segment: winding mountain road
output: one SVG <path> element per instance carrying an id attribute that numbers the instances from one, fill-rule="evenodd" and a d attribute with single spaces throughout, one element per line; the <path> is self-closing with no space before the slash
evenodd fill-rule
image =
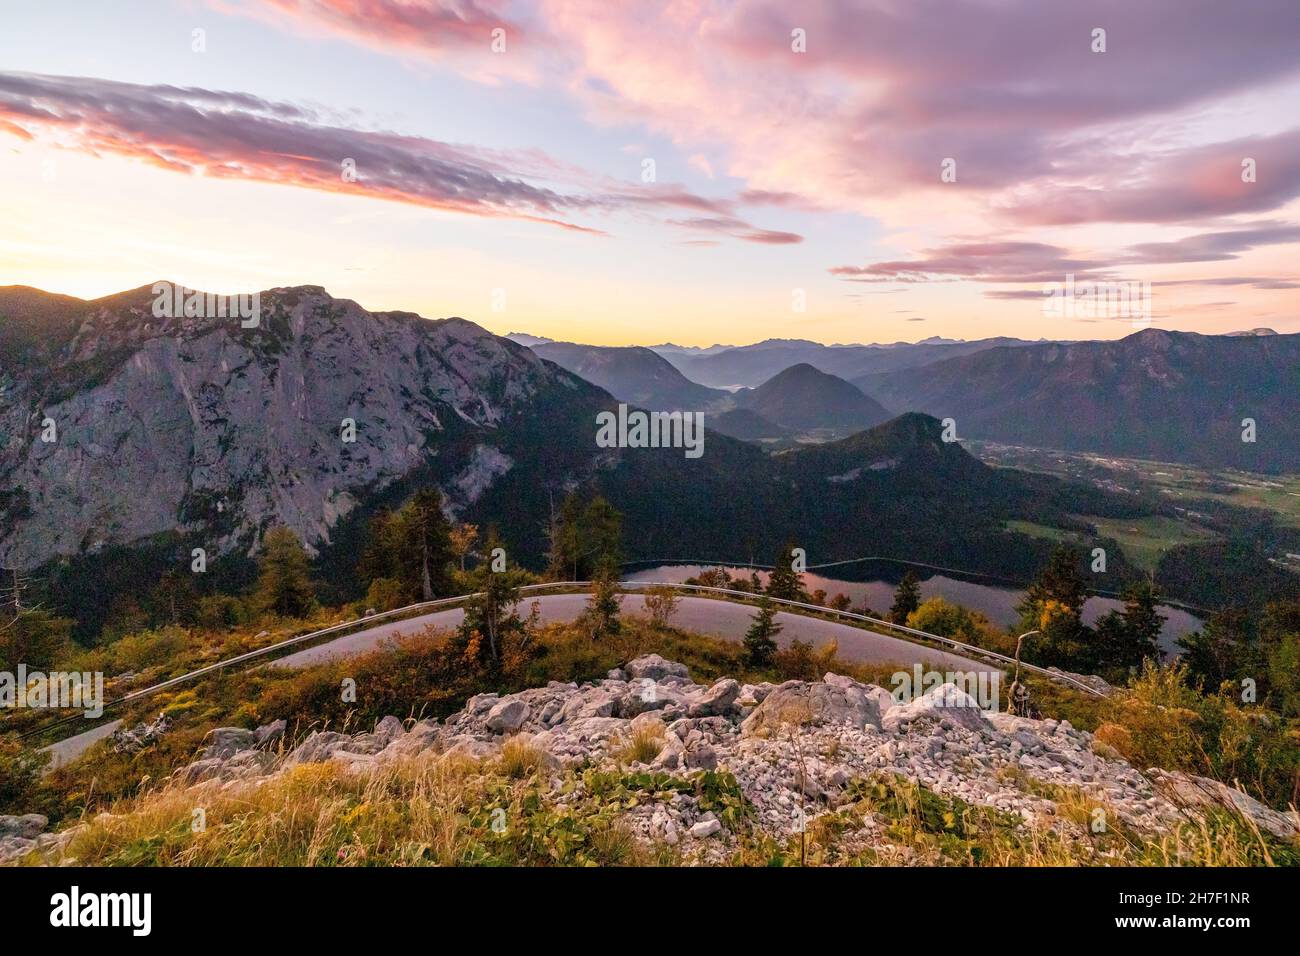
<path id="1" fill-rule="evenodd" d="M 774 620 L 783 627 L 776 639 L 779 646 L 787 647 L 796 639 L 812 643 L 819 648 L 836 641 L 840 659 L 857 663 L 894 664 L 910 668 L 916 662 L 951 671 L 982 670 L 991 667 L 968 658 L 846 624 L 815 617 L 778 611 Z M 415 634 L 427 627 L 451 630 L 463 621 L 463 608 L 453 608 L 364 629 L 268 662 L 265 666 L 288 668 L 305 667 L 364 653 L 397 636 Z M 671 624 L 686 630 L 734 641 L 742 640 L 755 615 L 753 606 L 716 599 L 682 596 Z M 539 617 L 544 623 L 571 621 L 579 615 L 587 603 L 586 594 L 557 594 L 527 598 L 520 604 L 520 614 L 527 613 L 534 601 L 539 607 Z M 96 742 L 112 734 L 122 723 L 114 720 L 46 747 L 53 768 L 77 758 Z M 647 617 L 643 595 L 628 594 L 623 597 L 623 613 Z"/>
<path id="2" fill-rule="evenodd" d="M 841 659 L 858 663 L 897 663 L 908 666 L 919 662 L 953 670 L 987 669 L 990 665 L 906 641 L 825 619 L 778 611 L 774 618 L 783 628 L 776 640 L 784 648 L 793 640 L 811 641 L 817 648 L 836 640 Z M 429 626 L 453 630 L 463 619 L 463 609 L 454 608 L 367 629 L 271 661 L 270 667 L 303 667 L 372 650 L 386 639 L 402 634 L 414 634 Z M 742 640 L 753 619 L 754 607 L 717 599 L 684 596 L 679 598 L 679 605 L 671 623 L 681 629 L 737 641 Z M 519 606 L 520 615 L 526 614 L 534 601 L 539 605 L 541 621 L 548 623 L 574 620 L 586 605 L 587 594 L 560 594 L 526 598 Z M 647 615 L 642 595 L 629 594 L 624 597 L 623 613 L 642 616 Z"/>

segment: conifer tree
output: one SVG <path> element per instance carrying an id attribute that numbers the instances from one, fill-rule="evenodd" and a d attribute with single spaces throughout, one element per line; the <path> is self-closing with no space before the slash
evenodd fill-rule
<path id="1" fill-rule="evenodd" d="M 802 576 L 793 569 L 793 544 L 787 543 L 778 556 L 770 575 L 766 593 L 775 598 L 795 601 L 799 600 L 803 592 Z"/>
<path id="2" fill-rule="evenodd" d="M 782 630 L 782 626 L 774 621 L 776 606 L 765 596 L 759 599 L 757 611 L 743 641 L 747 654 L 749 665 L 756 667 L 765 667 L 770 665 L 775 657 L 777 646 L 774 637 Z"/>
<path id="3" fill-rule="evenodd" d="M 904 574 L 895 592 L 893 603 L 890 610 L 889 618 L 895 624 L 906 625 L 909 616 L 920 607 L 920 598 L 919 579 L 915 572 L 909 569 Z"/>
<path id="4" fill-rule="evenodd" d="M 302 545 L 292 530 L 285 527 L 276 527 L 269 530 L 264 537 L 262 553 L 258 560 L 259 574 L 256 590 L 256 602 L 265 611 L 284 617 L 301 617 L 315 608 L 315 589 L 311 577 L 308 557 Z"/>

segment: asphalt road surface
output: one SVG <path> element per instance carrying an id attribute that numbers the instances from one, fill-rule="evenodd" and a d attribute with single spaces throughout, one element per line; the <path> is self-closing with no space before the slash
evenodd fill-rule
<path id="1" fill-rule="evenodd" d="M 776 638 L 779 645 L 786 648 L 795 638 L 820 647 L 836 640 L 840 659 L 862 663 L 895 663 L 907 668 L 919 662 L 939 669 L 957 671 L 985 669 L 989 666 L 954 654 L 825 619 L 778 611 L 774 618 L 783 628 Z M 268 666 L 292 668 L 308 666 L 369 651 L 397 635 L 414 634 L 430 626 L 448 630 L 456 628 L 463 620 L 463 609 L 455 608 L 362 630 L 272 661 Z M 753 619 L 754 607 L 721 600 L 682 596 L 671 624 L 686 630 L 736 641 L 742 640 Z M 521 602 L 520 614 L 526 614 L 534 601 L 540 606 L 540 618 L 544 623 L 573 620 L 586 605 L 586 594 L 565 594 L 534 597 Z M 121 721 L 113 721 L 45 748 L 52 754 L 51 767 L 66 763 L 118 728 Z M 646 615 L 642 595 L 629 594 L 624 597 L 623 614 Z"/>
<path id="2" fill-rule="evenodd" d="M 948 670 L 986 669 L 989 665 L 845 624 L 794 613 L 778 612 L 774 619 L 784 628 L 777 636 L 778 645 L 785 647 L 793 640 L 811 641 L 817 648 L 837 640 L 841 659 L 864 663 L 898 663 L 909 667 L 918 661 Z M 453 630 L 463 619 L 463 609 L 457 608 L 369 628 L 275 660 L 272 666 L 301 667 L 373 649 L 385 640 L 399 634 L 414 634 L 429 626 Z M 682 596 L 671 624 L 682 629 L 735 641 L 742 640 L 753 619 L 754 607 L 721 600 Z M 586 605 L 586 594 L 561 594 L 525 599 L 518 610 L 525 615 L 534 601 L 539 605 L 542 622 L 572 621 Z M 643 596 L 631 593 L 624 598 L 623 614 L 646 615 Z"/>

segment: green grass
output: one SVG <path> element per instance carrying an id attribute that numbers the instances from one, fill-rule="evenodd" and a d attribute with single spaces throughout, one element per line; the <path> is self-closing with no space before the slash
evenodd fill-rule
<path id="1" fill-rule="evenodd" d="M 1221 477 L 1224 481 L 1237 487 L 1232 493 L 1210 492 L 1197 487 L 1195 480 L 1187 483 L 1190 497 L 1205 497 L 1232 505 L 1261 508 L 1275 513 L 1281 523 L 1300 528 L 1300 478 L 1289 476 L 1278 477 L 1253 475 L 1244 473 L 1228 472 Z M 1179 490 L 1180 485 L 1174 484 L 1171 489 Z"/>
<path id="2" fill-rule="evenodd" d="M 1153 516 L 1135 519 L 1115 519 L 1082 517 L 1097 527 L 1099 537 L 1108 537 L 1116 540 L 1130 562 L 1149 572 L 1155 571 L 1164 552 L 1178 545 L 1198 543 L 1212 539 L 1213 534 L 1188 522 L 1160 516 Z"/>
<path id="3" fill-rule="evenodd" d="M 1156 492 L 1162 500 L 1195 510 L 1195 501 L 1205 499 L 1240 508 L 1258 508 L 1272 513 L 1280 524 L 1300 528 L 1300 475 L 1274 476 L 1224 469 L 1203 468 L 1187 464 L 1007 446 L 974 442 L 976 451 L 981 458 L 993 464 L 1088 481 L 1106 478 L 1127 487 L 1139 486 Z"/>
<path id="4" fill-rule="evenodd" d="M 1214 534 L 1189 522 L 1160 516 L 1125 519 L 1104 518 L 1084 515 L 1078 519 L 1090 523 L 1097 528 L 1096 539 L 1111 538 L 1118 542 L 1123 553 L 1130 563 L 1146 571 L 1154 573 L 1164 552 L 1177 545 L 1197 543 L 1213 539 Z M 1080 533 L 1025 521 L 1007 521 L 1007 530 L 1049 540 L 1087 546 L 1092 542 Z"/>
<path id="5" fill-rule="evenodd" d="M 1077 533 L 1032 522 L 1020 520 L 1011 520 L 1006 522 L 1006 530 L 1020 533 L 1030 536 L 1060 542 L 1069 542 L 1073 543 L 1079 540 Z"/>

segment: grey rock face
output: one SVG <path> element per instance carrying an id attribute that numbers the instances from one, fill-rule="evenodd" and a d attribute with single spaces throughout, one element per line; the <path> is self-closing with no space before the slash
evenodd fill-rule
<path id="1" fill-rule="evenodd" d="M 1279 839 L 1290 840 L 1300 834 L 1300 819 L 1294 812 L 1286 814 L 1273 810 L 1241 791 L 1209 778 L 1178 772 L 1169 772 L 1153 768 L 1148 771 L 1158 790 L 1181 804 L 1202 809 L 1232 809 Z"/>
<path id="2" fill-rule="evenodd" d="M 208 733 L 205 739 L 206 745 L 203 752 L 206 757 L 213 758 L 226 758 L 240 751 L 251 749 L 258 743 L 256 733 L 247 729 L 232 727 L 215 728 Z"/>
<path id="3" fill-rule="evenodd" d="M 381 719 L 376 725 L 374 732 L 375 736 L 383 740 L 386 745 L 406 734 L 404 725 L 401 719 L 390 714 Z"/>
<path id="4" fill-rule="evenodd" d="M 495 706 L 488 712 L 485 722 L 488 728 L 497 733 L 512 733 L 520 729 L 530 714 L 531 710 L 527 703 L 519 700 L 505 700 Z"/>
<path id="5" fill-rule="evenodd" d="M 884 730 L 893 730 L 916 721 L 931 719 L 937 721 L 948 720 L 969 730 L 977 730 L 988 728 L 989 724 L 977 702 L 963 691 L 952 684 L 945 684 L 935 688 L 909 703 L 892 707 L 884 716 Z"/>
<path id="6" fill-rule="evenodd" d="M 693 717 L 719 716 L 731 713 L 734 709 L 734 705 L 740 694 L 740 685 L 735 679 L 725 678 L 717 682 L 703 694 L 689 698 L 688 716 Z"/>
<path id="7" fill-rule="evenodd" d="M 330 758 L 335 751 L 341 749 L 352 742 L 352 738 L 345 734 L 334 732 L 327 732 L 315 731 L 304 740 L 290 755 L 290 762 L 311 763 L 322 762 Z"/>
<path id="8" fill-rule="evenodd" d="M 0 488 L 23 489 L 23 508 L 0 514 L 0 565 L 34 566 L 54 557 L 139 541 L 160 533 L 200 531 L 210 539 L 209 554 L 251 550 L 264 527 L 287 524 L 311 549 L 329 542 L 332 527 L 355 507 L 361 494 L 378 492 L 421 466 L 433 466 L 453 511 L 474 501 L 515 463 L 495 445 L 494 430 L 543 388 L 567 385 L 570 374 L 462 319 L 428 320 L 408 314 L 368 312 L 352 301 L 334 299 L 317 286 L 264 291 L 260 327 L 243 330 L 236 319 L 154 318 L 149 288 L 122 296 L 88 314 L 48 367 L 0 371 Z M 57 441 L 41 442 L 39 425 L 47 415 L 57 424 Z M 345 418 L 356 422 L 356 442 L 343 445 L 340 432 Z M 454 431 L 461 437 L 456 454 L 445 453 L 443 437 Z M 463 441 L 468 431 L 483 440 Z"/>
<path id="9" fill-rule="evenodd" d="M 881 716 L 877 698 L 867 686 L 845 678 L 838 678 L 834 683 L 820 682 L 806 684 L 799 682 L 787 682 L 769 693 L 742 724 L 742 733 L 748 736 L 778 732 L 784 726 L 808 726 L 824 724 L 847 725 L 859 730 L 868 725 L 881 729 Z"/>
<path id="10" fill-rule="evenodd" d="M 256 745 L 260 747 L 270 745 L 282 739 L 287 728 L 286 720 L 278 719 L 269 724 L 258 727 L 255 733 Z"/>
<path id="11" fill-rule="evenodd" d="M 656 681 L 669 677 L 688 678 L 690 673 L 685 666 L 679 663 L 667 661 L 658 654 L 649 654 L 632 660 L 626 665 L 625 669 L 632 679 L 642 679 L 646 678 Z"/>
<path id="12" fill-rule="evenodd" d="M 711 815 L 707 818 L 701 820 L 693 825 L 690 830 L 691 836 L 697 839 L 703 839 L 711 837 L 720 832 L 722 828 L 721 822 L 715 817 Z"/>
<path id="13" fill-rule="evenodd" d="M 20 815 L 0 815 L 0 838 L 13 837 L 28 839 L 33 839 L 44 831 L 48 823 L 48 818 L 40 814 L 31 813 Z"/>

